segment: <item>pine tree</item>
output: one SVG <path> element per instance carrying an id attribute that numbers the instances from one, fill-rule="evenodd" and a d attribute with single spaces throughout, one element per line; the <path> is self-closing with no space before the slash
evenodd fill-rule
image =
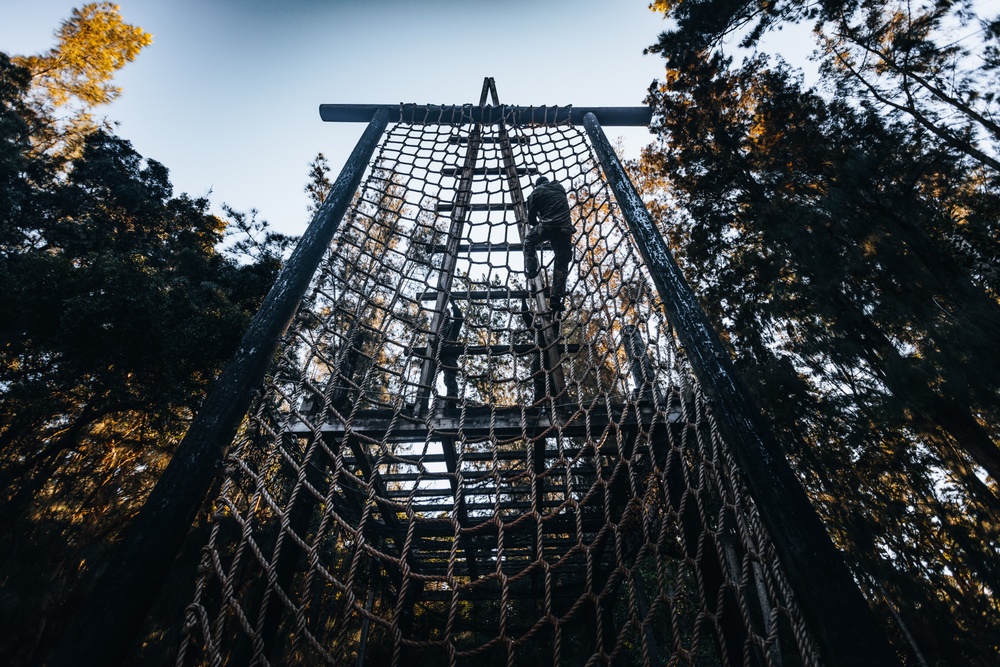
<path id="1" fill-rule="evenodd" d="M 999 563 L 991 547 L 998 538 L 997 447 L 1000 404 L 991 333 L 1000 321 L 995 294 L 955 241 L 956 227 L 997 215 L 1000 192 L 970 181 L 969 155 L 912 125 L 842 101 L 828 101 L 808 89 L 786 68 L 758 55 L 739 68 L 711 50 L 679 48 L 677 38 L 666 35 L 656 48 L 667 56 L 667 79 L 651 89 L 655 128 L 663 143 L 646 150 L 642 165 L 650 180 L 665 179 L 672 208 L 660 208 L 663 226 L 705 307 L 733 350 L 734 359 L 782 441 L 835 538 L 849 553 L 859 578 L 907 654 L 935 660 L 988 665 L 996 654 L 995 637 L 1000 615 L 992 597 Z"/>
<path id="2" fill-rule="evenodd" d="M 0 437 L 0 540 L 4 555 L 0 562 L 0 615 L 6 628 L 0 648 L 5 663 L 24 664 L 48 618 L 77 578 L 96 565 L 143 502 L 221 366 L 233 353 L 245 326 L 276 275 L 287 239 L 269 232 L 262 222 L 235 227 L 238 233 L 256 233 L 254 240 L 237 241 L 245 256 L 220 249 L 230 223 L 209 212 L 209 201 L 174 194 L 166 166 L 138 154 L 127 141 L 92 125 L 68 136 L 63 120 L 50 115 L 58 103 L 78 94 L 90 104 L 115 98 L 110 71 L 57 75 L 59 68 L 84 55 L 63 45 L 52 58 L 64 59 L 46 74 L 17 65 L 5 54 L 0 54 L 0 287 Z M 112 33 L 107 39 L 142 39 L 136 28 L 118 36 L 117 9 L 105 5 L 85 7 L 62 29 L 66 40 L 102 45 L 94 31 L 101 26 Z M 93 52 L 87 62 L 117 66 L 129 58 Z M 25 59 L 37 68 L 43 61 Z"/>

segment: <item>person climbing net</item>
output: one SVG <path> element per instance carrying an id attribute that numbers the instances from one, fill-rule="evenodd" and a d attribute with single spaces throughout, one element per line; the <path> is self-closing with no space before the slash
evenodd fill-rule
<path id="1" fill-rule="evenodd" d="M 539 176 L 535 182 L 533 191 L 526 199 L 528 222 L 528 229 L 523 244 L 526 277 L 531 281 L 540 274 L 536 249 L 540 244 L 547 241 L 553 252 L 554 258 L 549 305 L 550 310 L 554 313 L 563 311 L 569 265 L 573 257 L 572 240 L 574 229 L 566 190 L 560 183 L 550 180 L 544 176 Z"/>
<path id="2" fill-rule="evenodd" d="M 447 398 L 453 402 L 459 397 L 458 374 L 459 348 L 457 342 L 465 321 L 465 316 L 453 299 L 449 300 L 451 311 L 446 320 L 441 332 L 441 344 L 440 361 L 442 369 L 442 375 L 446 391 Z"/>
<path id="3" fill-rule="evenodd" d="M 552 664 L 677 664 L 818 665 L 781 569 L 691 370 L 585 131 L 572 123 L 445 124 L 432 118 L 390 125 L 290 327 L 254 410 L 226 458 L 177 657 L 177 667 L 226 664 L 439 665 Z M 548 302 L 539 293 L 550 270 Z"/>

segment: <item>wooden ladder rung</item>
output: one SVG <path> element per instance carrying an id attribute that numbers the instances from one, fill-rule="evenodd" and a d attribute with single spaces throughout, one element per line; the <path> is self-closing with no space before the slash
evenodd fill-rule
<path id="1" fill-rule="evenodd" d="M 443 346 L 442 353 L 455 353 L 470 356 L 497 355 L 526 355 L 539 352 L 541 348 L 534 344 L 525 343 L 523 344 L 488 345 L 475 345 L 447 344 Z M 556 347 L 560 353 L 577 353 L 582 347 L 578 344 L 561 344 Z M 425 357 L 418 353 L 414 356 Z"/>
<path id="2" fill-rule="evenodd" d="M 468 210 L 480 212 L 483 211 L 509 211 L 514 210 L 514 204 L 510 202 L 501 202 L 497 203 L 475 203 L 465 206 Z M 448 212 L 452 211 L 456 208 L 456 204 L 451 202 L 441 202 L 437 204 L 436 209 L 439 212 Z"/>
<path id="3" fill-rule="evenodd" d="M 502 167 L 476 167 L 471 170 L 473 175 L 494 175 L 498 176 L 507 174 L 506 169 Z M 447 176 L 459 176 L 464 172 L 465 168 L 461 167 L 443 167 L 440 174 Z M 519 176 L 535 174 L 539 171 L 537 167 L 529 166 L 531 167 L 517 167 L 517 173 Z"/>
<path id="4" fill-rule="evenodd" d="M 523 243 L 497 242 L 476 242 L 469 244 L 460 244 L 457 249 L 458 254 L 477 252 L 523 252 Z M 430 252 L 435 253 L 443 253 L 448 252 L 447 246 L 438 244 L 430 246 Z"/>
<path id="5" fill-rule="evenodd" d="M 532 142 L 532 137 L 521 135 L 506 138 L 512 144 L 528 144 Z M 468 136 L 451 136 L 447 139 L 449 144 L 466 144 L 470 141 Z M 504 139 L 499 137 L 482 137 L 477 140 L 485 144 L 491 144 L 504 143 Z"/>
<path id="6" fill-rule="evenodd" d="M 499 288 L 497 289 L 462 291 L 453 291 L 449 293 L 450 297 L 456 300 L 466 300 L 481 299 L 490 300 L 527 299 L 532 298 L 534 293 L 532 291 L 520 289 L 507 289 Z M 428 291 L 421 293 L 418 297 L 420 301 L 433 301 L 437 299 L 439 291 Z"/>

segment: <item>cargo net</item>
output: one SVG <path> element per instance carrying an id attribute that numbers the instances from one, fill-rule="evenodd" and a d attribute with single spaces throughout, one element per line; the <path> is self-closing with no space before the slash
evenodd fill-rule
<path id="1" fill-rule="evenodd" d="M 454 125 L 392 123 L 286 339 L 248 423 L 227 457 L 210 513 L 210 538 L 203 552 L 194 601 L 188 606 L 178 664 L 291 665 L 817 665 L 815 653 L 763 527 L 675 338 L 583 131 L 571 125 Z M 560 182 L 568 190 L 576 230 L 564 311 L 560 319 L 547 310 L 552 251 L 540 247 L 541 277 L 529 282 L 523 272 L 521 187 L 529 192 L 536 173 Z"/>

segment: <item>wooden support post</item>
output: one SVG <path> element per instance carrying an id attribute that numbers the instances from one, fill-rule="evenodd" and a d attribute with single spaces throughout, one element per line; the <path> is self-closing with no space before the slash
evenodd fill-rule
<path id="1" fill-rule="evenodd" d="M 527 283 L 536 306 L 533 323 L 539 324 L 537 338 L 541 346 L 540 361 L 544 368 L 546 380 L 550 383 L 551 393 L 556 399 L 565 400 L 565 381 L 560 360 L 554 314 L 548 313 L 545 299 L 542 273 L 540 272 Z M 500 172 L 504 175 L 515 213 L 516 228 L 523 242 L 527 229 L 527 214 L 526 205 L 519 177 L 527 172 L 517 166 L 505 122 L 500 122 L 497 129 L 500 149 L 504 165 Z M 533 473 L 532 509 L 536 515 L 535 535 L 531 543 L 531 560 L 537 563 L 542 549 L 545 488 L 546 442 L 544 438 L 534 440 L 531 465 Z M 540 598 L 541 574 L 536 567 L 532 574 L 530 583 L 537 610 L 542 602 Z M 541 651 L 539 655 L 540 661 L 545 652 Z"/>
<path id="2" fill-rule="evenodd" d="M 565 382 L 558 345 L 558 335 L 554 313 L 549 313 L 545 298 L 542 272 L 529 281 L 528 287 L 535 302 L 535 324 L 538 325 L 542 359 L 547 378 L 551 383 L 551 395 L 564 400 Z M 498 130 L 501 152 L 503 159 L 503 171 L 515 213 L 516 228 L 522 241 L 527 233 L 527 213 L 525 200 L 519 179 L 519 174 L 505 123 L 499 123 Z"/>
<path id="3" fill-rule="evenodd" d="M 825 663 L 833 667 L 855 667 L 861 665 L 899 665 L 898 658 L 891 649 L 885 635 L 772 435 L 761 426 L 761 417 L 738 376 L 728 354 L 697 301 L 594 114 L 586 114 L 583 122 L 618 204 L 664 304 L 665 313 L 687 353 L 693 371 L 711 405 L 717 425 L 740 468 L 807 623 Z"/>
<path id="4" fill-rule="evenodd" d="M 653 364 L 649 357 L 648 347 L 637 326 L 633 324 L 628 324 L 622 327 L 622 333 L 623 343 L 629 363 L 632 376 L 637 388 L 637 400 L 646 401 L 655 406 L 665 407 L 666 403 L 662 392 L 655 379 Z"/>
<path id="5" fill-rule="evenodd" d="M 460 477 L 460 471 L 456 451 L 456 442 L 454 438 L 448 437 L 442 437 L 442 444 L 443 455 L 449 476 L 449 482 L 452 493 L 456 500 L 459 525 L 463 528 L 469 528 L 469 515 Z M 466 558 L 470 580 L 475 580 L 479 578 L 477 559 L 477 551 L 471 536 L 465 534 L 460 538 L 465 541 L 463 548 Z M 460 539 L 457 535 L 454 539 Z"/>
<path id="6" fill-rule="evenodd" d="M 448 310 L 447 304 L 457 262 L 458 251 L 465 223 L 469 216 L 474 172 L 481 145 L 482 131 L 480 126 L 475 126 L 471 132 L 463 165 L 460 176 L 446 244 L 447 249 L 442 260 L 442 265 L 439 271 L 437 288 L 434 294 L 435 305 L 426 350 L 426 356 L 422 366 L 417 399 L 417 411 L 425 415 L 429 407 L 429 399 L 436 378 L 438 342 Z"/>
<path id="7" fill-rule="evenodd" d="M 362 621 L 359 645 L 357 653 L 356 667 L 364 667 L 370 628 L 370 620 L 368 616 L 364 616 Z M 375 594 L 374 588 L 372 586 L 368 592 L 365 607 L 365 611 L 369 613 L 372 611 Z"/>
<path id="8" fill-rule="evenodd" d="M 358 467 L 367 483 L 372 486 L 375 496 L 374 500 L 383 518 L 384 523 L 394 532 L 397 550 L 401 552 L 403 546 L 397 543 L 401 540 L 398 536 L 404 532 L 403 526 L 397 515 L 397 510 L 390 505 L 385 499 L 389 497 L 385 484 L 378 473 L 376 465 L 358 438 L 349 437 L 347 443 L 354 456 Z"/>

